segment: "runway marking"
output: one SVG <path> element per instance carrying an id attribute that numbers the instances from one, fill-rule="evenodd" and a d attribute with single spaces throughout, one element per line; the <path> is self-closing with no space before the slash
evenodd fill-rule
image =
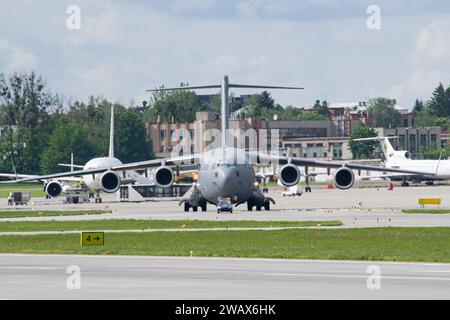
<path id="1" fill-rule="evenodd" d="M 267 276 L 287 276 L 310 277 L 316 277 L 337 278 L 363 278 L 367 279 L 369 275 L 342 275 L 320 274 L 281 274 L 271 273 L 269 274 L 264 274 Z M 412 277 L 390 276 L 381 276 L 382 279 L 406 280 L 421 280 L 444 281 L 450 281 L 450 278 L 425 277 Z"/>
<path id="2" fill-rule="evenodd" d="M 238 228 L 240 227 L 232 228 L 203 228 L 181 229 L 180 228 L 174 229 L 134 229 L 126 230 L 128 229 L 112 230 L 102 230 L 102 232 L 107 233 L 149 233 L 172 232 L 203 232 L 242 231 L 276 231 L 291 230 L 314 229 L 317 227 L 313 226 L 300 226 L 298 227 L 260 227 Z M 78 234 L 82 232 L 89 232 L 93 230 L 78 230 L 76 231 L 47 231 L 25 232 L 0 232 L 0 236 L 23 236 L 46 235 L 55 235 L 74 234 Z M 334 229 L 339 228 L 339 226 L 322 226 L 321 229 Z"/>
<path id="3" fill-rule="evenodd" d="M 144 260 L 164 260 L 168 259 L 173 260 L 203 260 L 212 262 L 227 261 L 233 262 L 238 261 L 252 262 L 256 261 L 263 262 L 278 262 L 286 264 L 344 264 L 353 264 L 368 265 L 376 264 L 398 266 L 431 266 L 450 267 L 450 263 L 411 262 L 367 260 L 343 260 L 303 259 L 287 259 L 265 258 L 250 258 L 228 257 L 211 257 L 163 256 L 144 256 L 122 255 L 93 255 L 71 254 L 50 254 L 0 253 L 0 258 L 4 257 L 27 258 L 39 257 L 56 258 L 63 258 L 64 260 L 68 258 L 93 259 L 97 259 Z"/>
<path id="4" fill-rule="evenodd" d="M 22 270 L 57 270 L 62 268 L 54 267 L 1 267 L 0 265 L 0 269 L 5 269 Z"/>

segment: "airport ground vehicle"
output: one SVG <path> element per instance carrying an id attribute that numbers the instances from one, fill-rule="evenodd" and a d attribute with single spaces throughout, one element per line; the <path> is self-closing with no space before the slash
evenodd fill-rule
<path id="1" fill-rule="evenodd" d="M 25 191 L 27 192 L 13 192 L 12 194 L 12 198 L 13 204 L 18 205 L 27 205 L 28 203 L 31 199 L 31 192 L 29 191 Z"/>
<path id="2" fill-rule="evenodd" d="M 219 199 L 218 203 L 217 204 L 217 213 L 228 212 L 233 213 L 233 208 L 231 200 L 227 199 Z"/>
<path id="3" fill-rule="evenodd" d="M 298 186 L 299 185 L 296 185 L 285 189 L 282 193 L 282 196 L 300 196 L 304 193 L 303 192 Z"/>

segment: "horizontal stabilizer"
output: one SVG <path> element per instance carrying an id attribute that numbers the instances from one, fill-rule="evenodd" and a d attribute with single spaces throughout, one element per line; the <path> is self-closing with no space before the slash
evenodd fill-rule
<path id="1" fill-rule="evenodd" d="M 356 142 L 363 141 L 381 141 L 385 139 L 396 139 L 399 137 L 397 136 L 390 136 L 388 137 L 378 137 L 362 138 L 354 139 L 351 141 L 358 141 Z"/>
<path id="2" fill-rule="evenodd" d="M 208 89 L 220 89 L 222 85 L 206 85 L 204 86 L 184 86 L 169 88 L 165 88 L 146 90 L 148 92 L 168 91 L 185 90 Z M 228 88 L 242 88 L 265 89 L 272 89 L 295 90 L 304 90 L 304 88 L 300 87 L 278 86 L 274 86 L 252 85 L 229 84 Z"/>
<path id="3" fill-rule="evenodd" d="M 69 164 L 65 164 L 59 163 L 58 166 L 65 167 L 70 167 L 82 169 L 85 167 L 83 165 Z"/>

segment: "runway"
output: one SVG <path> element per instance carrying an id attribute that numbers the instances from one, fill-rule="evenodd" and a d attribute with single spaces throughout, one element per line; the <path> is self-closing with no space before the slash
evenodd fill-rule
<path id="1" fill-rule="evenodd" d="M 271 300 L 286 299 L 450 299 L 450 264 L 334 261 L 273 260 L 257 259 L 195 258 L 140 257 L 128 256 L 22 255 L 7 254 L 0 256 L 0 299 L 173 299 L 177 300 L 194 299 L 267 299 Z M 74 274 L 67 274 L 68 266 L 77 265 L 80 269 L 80 289 L 70 290 L 67 286 L 68 278 Z M 367 273 L 369 267 L 380 274 L 380 282 L 368 278 L 375 273 Z"/>
<path id="2" fill-rule="evenodd" d="M 150 202 L 134 203 L 118 202 L 115 196 L 104 197 L 105 203 L 101 204 L 90 203 L 75 205 L 67 205 L 56 203 L 55 201 L 44 204 L 40 200 L 33 205 L 17 208 L 18 210 L 29 209 L 37 211 L 42 210 L 96 210 L 101 209 L 112 210 L 112 214 L 102 215 L 94 215 L 1 219 L 1 221 L 12 221 L 79 220 L 120 219 L 189 220 L 189 219 L 225 221 L 232 220 L 275 220 L 294 221 L 317 220 L 341 220 L 345 227 L 375 227 L 398 226 L 413 227 L 450 226 L 450 214 L 433 215 L 427 214 L 402 214 L 401 209 L 419 208 L 418 199 L 423 197 L 442 198 L 441 208 L 450 208 L 449 186 L 426 186 L 403 188 L 397 187 L 393 191 L 389 191 L 384 188 L 355 188 L 348 190 L 328 190 L 321 186 L 314 186 L 313 193 L 306 193 L 299 197 L 282 197 L 280 190 L 272 189 L 268 195 L 274 198 L 276 202 L 271 211 L 254 212 L 248 212 L 245 205 L 238 206 L 232 214 L 217 214 L 214 208 L 209 204 L 208 212 L 184 212 L 182 207 L 178 206 L 178 200 L 170 201 L 166 199 Z M 6 200 L 2 199 L 0 209 L 12 209 L 6 206 Z M 427 208 L 436 208 L 436 206 L 431 206 Z"/>

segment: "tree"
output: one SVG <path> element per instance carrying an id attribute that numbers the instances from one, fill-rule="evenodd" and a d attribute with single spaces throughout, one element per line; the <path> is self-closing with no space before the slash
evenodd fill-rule
<path id="1" fill-rule="evenodd" d="M 115 134 L 115 156 L 123 162 L 134 162 L 152 159 L 154 157 L 151 142 L 147 141 L 147 137 L 145 125 L 138 115 L 130 111 L 125 111 L 127 112 L 118 113 L 116 117 Z"/>
<path id="2" fill-rule="evenodd" d="M 41 172 L 44 174 L 48 174 L 57 172 L 61 172 L 68 169 L 57 166 L 60 162 L 69 163 L 71 153 L 73 153 L 75 161 L 80 164 L 84 164 L 95 156 L 95 147 L 90 142 L 85 128 L 81 125 L 73 122 L 67 119 L 61 119 L 58 123 L 55 129 L 50 136 L 49 144 L 48 145 L 43 152 L 41 158 Z"/>
<path id="3" fill-rule="evenodd" d="M 369 100 L 367 110 L 369 117 L 373 118 L 375 127 L 394 128 L 400 126 L 401 122 L 401 116 L 399 112 L 395 108 L 394 102 L 390 99 L 379 97 L 381 98 L 377 98 Z"/>
<path id="4" fill-rule="evenodd" d="M 426 148 L 423 150 L 423 154 L 425 159 L 435 159 L 433 160 L 442 159 L 448 159 L 450 156 L 450 147 L 448 146 L 445 147 L 447 148 L 442 148 L 430 147 Z"/>
<path id="5" fill-rule="evenodd" d="M 417 113 L 415 119 L 414 123 L 414 127 L 418 128 L 423 127 L 440 126 L 442 130 L 443 131 L 447 131 L 449 127 L 449 119 L 446 117 L 439 117 L 433 114 L 433 113 L 428 107 L 424 107 L 421 111 Z"/>
<path id="6" fill-rule="evenodd" d="M 311 112 L 304 112 L 297 116 L 297 120 L 310 121 L 327 121 L 331 119 L 327 116 L 322 114 Z"/>
<path id="7" fill-rule="evenodd" d="M 321 104 L 320 101 L 321 100 L 316 100 L 316 101 L 313 107 L 313 112 L 319 115 L 321 115 L 327 118 L 327 119 L 331 119 L 330 114 L 328 107 L 328 103 L 325 101 L 324 100 Z"/>
<path id="8" fill-rule="evenodd" d="M 54 95 L 46 88 L 46 84 L 42 77 L 36 75 L 34 72 L 21 74 L 15 73 L 8 78 L 5 78 L 4 74 L 0 74 L 0 105 L 2 105 L 1 118 L 1 122 L 9 126 L 16 126 L 32 130 L 36 128 L 39 124 L 48 119 L 48 111 L 52 110 L 52 107 L 56 108 L 60 107 L 60 101 L 58 96 Z"/>
<path id="9" fill-rule="evenodd" d="M 257 101 L 260 108 L 269 110 L 274 109 L 275 105 L 275 102 L 271 95 L 268 91 L 264 91 L 259 95 L 257 95 Z"/>
<path id="10" fill-rule="evenodd" d="M 145 120 L 157 122 L 158 118 L 161 122 L 191 122 L 195 120 L 196 114 L 201 108 L 196 92 L 184 90 L 177 90 L 172 92 L 158 91 L 154 92 L 153 96 L 150 102 L 150 106 L 144 118 Z"/>
<path id="11" fill-rule="evenodd" d="M 377 150 L 378 142 L 376 141 L 353 141 L 356 139 L 374 137 L 378 136 L 374 129 L 363 124 L 360 124 L 357 129 L 354 130 L 350 136 L 349 149 L 352 153 L 354 159 L 368 159 L 374 156 L 375 151 Z"/>
<path id="12" fill-rule="evenodd" d="M 424 105 L 422 100 L 416 99 L 413 109 L 413 113 L 415 114 L 419 113 L 424 109 Z"/>
<path id="13" fill-rule="evenodd" d="M 450 117 L 450 86 L 446 90 L 441 82 L 438 87 L 434 91 L 430 100 L 428 104 L 430 110 L 435 116 L 442 117 Z"/>
<path id="14" fill-rule="evenodd" d="M 51 128 L 50 113 L 55 112 L 61 109 L 61 101 L 58 96 L 53 94 L 47 89 L 46 84 L 42 77 L 33 72 L 20 74 L 15 73 L 8 77 L 0 73 L 0 120 L 5 127 L 7 133 L 0 144 L 1 164 L 1 168 L 9 168 L 13 162 L 17 171 L 29 173 L 38 173 L 40 165 L 39 163 L 40 155 L 47 144 L 48 138 Z"/>

